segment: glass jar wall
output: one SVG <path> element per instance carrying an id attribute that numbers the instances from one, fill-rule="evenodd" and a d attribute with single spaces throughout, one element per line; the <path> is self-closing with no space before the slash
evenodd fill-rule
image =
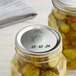
<path id="1" fill-rule="evenodd" d="M 11 76 L 66 76 L 66 60 L 62 53 L 62 41 L 60 36 L 58 32 L 54 29 L 53 28 L 39 25 L 38 26 L 36 25 L 37 26 L 32 25 L 34 26 L 29 26 L 19 32 L 16 37 L 16 53 L 11 62 Z M 50 40 L 52 39 L 55 41 L 49 41 L 48 43 L 48 38 L 50 38 Z M 32 43 L 29 43 L 29 40 L 28 36 L 29 37 L 31 38 L 30 40 L 32 40 L 32 41 L 30 41 Z M 47 35 L 48 32 L 48 34 L 50 33 L 51 35 Z M 33 37 L 34 40 L 33 40 L 32 39 Z M 27 46 L 28 44 L 29 46 L 29 47 Z M 33 36 L 32 34 L 33 32 Z M 44 44 L 41 44 L 42 43 Z M 51 46 L 52 45 L 54 46 Z"/>
<path id="2" fill-rule="evenodd" d="M 16 56 L 18 55 L 15 55 L 11 63 L 11 76 L 66 76 L 66 62 L 65 58 L 61 53 L 61 56 L 60 57 L 55 59 L 56 60 L 51 61 L 50 57 L 51 59 L 51 56 L 47 57 L 46 60 L 47 58 L 47 62 L 44 61 L 45 59 L 46 58 L 42 58 L 38 59 L 36 58 L 33 60 L 33 58 L 30 59 L 32 60 L 34 61 L 29 62 L 29 61 L 24 59 L 20 59 Z M 36 61 L 41 61 L 39 64 L 39 62 L 37 63 Z M 40 63 L 42 62 L 43 60 L 43 63 Z"/>
<path id="3" fill-rule="evenodd" d="M 66 0 L 52 0 L 52 2 L 54 6 L 54 7 L 48 18 L 48 25 L 54 28 L 60 32 L 63 40 L 63 53 L 65 56 L 67 60 L 67 63 L 68 69 L 76 69 L 76 1 L 75 0 L 67 1 L 69 0 L 64 1 Z"/>

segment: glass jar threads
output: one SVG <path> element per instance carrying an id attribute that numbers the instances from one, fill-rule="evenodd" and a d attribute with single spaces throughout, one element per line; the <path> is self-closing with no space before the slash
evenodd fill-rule
<path id="1" fill-rule="evenodd" d="M 48 26 L 36 25 L 30 25 L 32 26 L 27 26 L 27 27 L 23 29 L 17 34 L 15 42 L 15 47 L 16 53 L 11 62 L 11 76 L 66 76 L 66 60 L 62 53 L 62 40 L 60 34 L 54 29 Z"/>
<path id="2" fill-rule="evenodd" d="M 49 16 L 48 21 L 48 25 L 54 28 L 60 32 L 63 40 L 63 53 L 65 56 L 67 60 L 67 63 L 68 69 L 76 69 L 76 0 L 52 0 L 52 2 L 54 6 L 53 10 L 52 11 Z"/>

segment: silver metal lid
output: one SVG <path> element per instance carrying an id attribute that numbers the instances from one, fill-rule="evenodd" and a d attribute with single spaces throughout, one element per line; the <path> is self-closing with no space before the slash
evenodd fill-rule
<path id="1" fill-rule="evenodd" d="M 22 51 L 20 52 L 24 52 L 30 54 L 37 54 L 35 55 L 40 54 L 45 54 L 53 51 L 57 51 L 55 50 L 57 49 L 61 46 L 62 42 L 60 34 L 54 29 L 48 26 L 36 25 L 33 25 L 29 26 L 23 29 L 17 34 L 16 39 L 16 46 Z"/>
<path id="2" fill-rule="evenodd" d="M 61 3 L 67 7 L 76 8 L 76 0 L 59 0 L 60 2 Z"/>
<path id="3" fill-rule="evenodd" d="M 54 5 L 55 6 L 61 10 L 67 11 L 73 11 L 74 12 L 75 11 L 76 13 L 76 0 L 52 0 L 52 1 Z M 66 10 L 66 9 L 67 9 L 68 10 Z"/>

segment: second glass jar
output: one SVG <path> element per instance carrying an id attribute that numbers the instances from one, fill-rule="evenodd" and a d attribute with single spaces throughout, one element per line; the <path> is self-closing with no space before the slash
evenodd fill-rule
<path id="1" fill-rule="evenodd" d="M 49 16 L 48 21 L 48 25 L 54 28 L 60 32 L 63 40 L 63 53 L 65 56 L 67 60 L 67 63 L 68 69 L 76 69 L 76 1 L 75 0 L 71 0 L 70 3 L 68 0 L 64 1 L 66 0 L 52 0 L 52 2 L 54 6 L 53 10 L 52 11 Z"/>

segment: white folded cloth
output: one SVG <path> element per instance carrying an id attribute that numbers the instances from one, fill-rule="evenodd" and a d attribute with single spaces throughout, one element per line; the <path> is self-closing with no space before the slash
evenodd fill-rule
<path id="1" fill-rule="evenodd" d="M 37 14 L 35 10 L 31 5 L 28 0 L 0 0 L 0 28 L 13 24 L 19 22 L 26 20 L 27 20 L 36 16 Z"/>

